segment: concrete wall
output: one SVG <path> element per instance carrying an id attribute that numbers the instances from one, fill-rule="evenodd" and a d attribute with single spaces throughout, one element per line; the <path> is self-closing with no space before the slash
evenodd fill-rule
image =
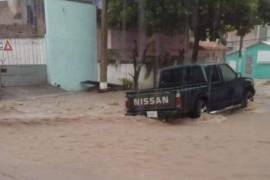
<path id="1" fill-rule="evenodd" d="M 45 0 L 46 28 L 47 26 L 46 42 L 48 78 L 50 84 L 59 86 L 66 90 L 74 91 L 83 90 L 83 86 L 81 86 L 81 82 L 87 80 L 97 80 L 97 63 L 96 56 L 97 58 L 96 31 L 96 6 L 89 4 L 70 1 L 58 0 Z"/>
<path id="2" fill-rule="evenodd" d="M 130 76 L 134 74 L 134 71 L 133 64 L 121 64 L 117 65 L 109 65 L 108 68 L 108 82 L 111 83 L 115 84 L 122 85 L 122 83 L 121 79 L 123 79 L 123 78 L 132 80 L 132 76 Z M 146 70 L 146 69 L 144 66 L 141 71 L 140 77 L 139 80 L 139 85 L 141 89 L 152 88 L 153 86 L 153 73 L 151 73 L 149 77 L 145 78 Z M 99 74 L 99 70 L 98 68 L 98 72 Z"/>
<path id="3" fill-rule="evenodd" d="M 7 87 L 8 86 L 20 86 L 37 85 L 46 84 L 47 80 L 46 65 L 6 65 L 0 67 L 0 82 L 1 86 Z"/>

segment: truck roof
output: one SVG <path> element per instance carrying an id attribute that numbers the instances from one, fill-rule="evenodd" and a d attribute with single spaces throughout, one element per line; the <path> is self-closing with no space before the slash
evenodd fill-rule
<path id="1" fill-rule="evenodd" d="M 191 67 L 199 67 L 197 66 L 203 67 L 217 65 L 221 65 L 226 63 L 210 63 L 208 64 L 194 64 L 180 65 L 174 66 L 163 68 L 162 67 L 161 71 L 167 70 L 171 70 L 180 68 Z"/>

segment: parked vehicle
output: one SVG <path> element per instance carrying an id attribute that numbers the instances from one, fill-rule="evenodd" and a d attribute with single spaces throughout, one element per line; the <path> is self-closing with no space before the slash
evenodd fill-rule
<path id="1" fill-rule="evenodd" d="M 200 117 L 202 112 L 207 111 L 207 112 L 221 110 L 229 107 L 238 105 L 242 107 L 246 107 L 248 102 L 253 99 L 255 93 L 254 82 L 252 78 L 243 77 L 237 73 L 227 64 L 214 64 L 210 65 L 188 65 L 166 68 L 160 71 L 159 88 L 143 90 L 138 92 L 128 92 L 126 104 L 127 110 L 127 115 L 145 115 L 150 118 L 170 118 L 179 117 L 183 115 L 188 115 L 193 118 L 197 118 Z"/>

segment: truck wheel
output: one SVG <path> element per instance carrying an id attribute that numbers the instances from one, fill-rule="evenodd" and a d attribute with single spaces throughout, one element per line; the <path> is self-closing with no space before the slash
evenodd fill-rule
<path id="1" fill-rule="evenodd" d="M 245 94 L 241 103 L 241 107 L 243 108 L 247 107 L 249 102 L 252 101 L 254 101 L 253 93 L 251 91 L 247 91 Z"/>
<path id="2" fill-rule="evenodd" d="M 194 108 L 190 115 L 190 117 L 196 119 L 194 118 L 198 118 L 202 116 L 200 115 L 204 112 L 206 112 L 207 107 L 205 101 L 203 100 L 198 100 L 195 104 Z"/>

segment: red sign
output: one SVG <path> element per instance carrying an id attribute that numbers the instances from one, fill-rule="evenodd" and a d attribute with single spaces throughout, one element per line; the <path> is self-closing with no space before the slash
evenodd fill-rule
<path id="1" fill-rule="evenodd" d="M 8 40 L 4 41 L 1 41 L 0 39 L 0 50 L 7 51 L 13 51 L 13 48 L 11 44 Z"/>
<path id="2" fill-rule="evenodd" d="M 253 62 L 253 58 L 252 57 L 248 57 L 247 59 L 246 68 L 246 74 L 251 75 L 252 75 L 253 71 L 252 68 Z"/>
<path id="3" fill-rule="evenodd" d="M 12 51 L 13 49 L 9 41 L 7 39 L 5 46 L 4 47 L 4 51 Z"/>

